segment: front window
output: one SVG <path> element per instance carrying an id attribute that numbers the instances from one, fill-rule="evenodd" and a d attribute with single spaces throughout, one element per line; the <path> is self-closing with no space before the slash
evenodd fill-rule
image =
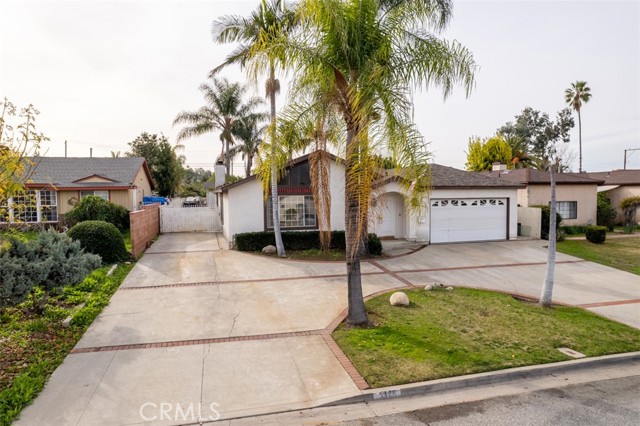
<path id="1" fill-rule="evenodd" d="M 38 222 L 37 211 L 37 198 L 35 190 L 28 190 L 17 193 L 13 198 L 12 207 L 14 220 L 18 222 Z"/>
<path id="2" fill-rule="evenodd" d="M 39 222 L 55 222 L 58 220 L 57 203 L 57 193 L 52 190 L 28 190 L 19 192 L 9 199 L 0 199 L 0 222 L 36 223 Z"/>
<path id="3" fill-rule="evenodd" d="M 559 201 L 556 203 L 557 207 L 557 212 L 559 213 L 563 220 L 573 219 L 577 219 L 577 201 Z"/>
<path id="4" fill-rule="evenodd" d="M 96 190 L 92 191 L 80 191 L 80 197 L 81 199 L 87 196 L 97 196 L 107 201 L 109 201 L 109 191 L 107 190 Z"/>
<path id="5" fill-rule="evenodd" d="M 316 216 L 315 207 L 312 195 L 284 195 L 278 197 L 280 210 L 280 224 L 281 228 L 303 228 L 307 227 L 311 228 L 316 227 Z M 271 205 L 271 197 L 269 197 L 266 205 L 267 215 L 267 228 L 273 228 L 273 217 Z"/>
<path id="6" fill-rule="evenodd" d="M 40 220 L 43 222 L 55 222 L 58 220 L 57 207 L 57 192 L 50 190 L 40 190 L 40 212 L 41 216 Z"/>

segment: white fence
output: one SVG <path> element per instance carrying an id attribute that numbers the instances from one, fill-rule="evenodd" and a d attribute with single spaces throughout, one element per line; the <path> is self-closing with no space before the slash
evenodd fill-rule
<path id="1" fill-rule="evenodd" d="M 163 206 L 160 209 L 160 229 L 162 233 L 179 232 L 212 232 L 221 231 L 222 227 L 219 216 L 216 209 L 208 207 L 186 207 L 182 208 Z"/>

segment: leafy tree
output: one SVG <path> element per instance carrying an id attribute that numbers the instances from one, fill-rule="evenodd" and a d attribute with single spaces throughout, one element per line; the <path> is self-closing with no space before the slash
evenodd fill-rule
<path id="1" fill-rule="evenodd" d="M 512 147 L 506 142 L 502 136 L 497 135 L 487 139 L 481 139 L 477 137 L 471 137 L 469 141 L 466 168 L 470 171 L 488 171 L 492 170 L 492 165 L 497 162 L 507 165 L 509 168 L 513 168 L 512 163 Z"/>
<path id="2" fill-rule="evenodd" d="M 176 152 L 180 145 L 172 146 L 164 135 L 151 134 L 144 132 L 129 143 L 130 149 L 125 155 L 129 157 L 144 157 L 148 164 L 159 195 L 164 196 L 172 196 L 177 190 L 182 179 L 183 173 L 182 159 Z"/>
<path id="3" fill-rule="evenodd" d="M 238 83 L 231 83 L 225 78 L 219 79 L 211 76 L 212 84 L 204 83 L 199 86 L 207 104 L 196 111 L 181 111 L 174 120 L 173 125 L 182 124 L 187 125 L 179 131 L 177 138 L 179 142 L 188 138 L 199 136 L 216 131 L 220 131 L 220 137 L 223 147 L 221 155 L 224 159 L 227 173 L 231 174 L 231 163 L 230 146 L 235 143 L 234 132 L 238 122 L 252 115 L 262 116 L 254 111 L 263 104 L 261 99 L 252 96 L 245 103 L 244 99 L 247 89 Z"/>
<path id="4" fill-rule="evenodd" d="M 607 227 L 611 232 L 614 227 L 614 221 L 617 213 L 616 212 L 605 192 L 599 192 L 597 195 L 597 225 Z"/>
<path id="5" fill-rule="evenodd" d="M 120 230 L 124 230 L 129 228 L 129 213 L 126 208 L 110 202 L 98 196 L 85 196 L 69 212 L 65 214 L 65 219 L 72 226 L 80 222 L 93 220 L 104 221 L 112 224 Z"/>
<path id="6" fill-rule="evenodd" d="M 497 133 L 501 134 L 508 139 L 514 137 L 520 138 L 526 142 L 528 148 L 528 152 L 532 153 L 539 161 L 535 166 L 540 169 L 547 170 L 551 164 L 549 154 L 553 144 L 557 141 L 569 142 L 569 130 L 574 127 L 574 121 L 571 115 L 571 110 L 567 108 L 559 111 L 555 120 L 550 119 L 548 114 L 526 107 L 516 118 L 515 122 L 509 122 L 497 130 Z"/>
<path id="7" fill-rule="evenodd" d="M 571 87 L 565 90 L 565 101 L 572 109 L 576 111 L 578 115 L 579 133 L 579 172 L 582 172 L 582 150 L 581 127 L 581 110 L 583 103 L 588 103 L 592 96 L 590 89 L 585 81 L 576 81 L 575 83 L 571 83 Z"/>
<path id="8" fill-rule="evenodd" d="M 620 208 L 623 210 L 624 220 L 625 232 L 629 233 L 633 233 L 637 224 L 636 217 L 636 213 L 640 206 L 640 196 L 635 196 L 623 199 L 620 204 Z"/>
<path id="9" fill-rule="evenodd" d="M 273 44 L 271 50 L 276 57 L 286 57 L 293 65 L 294 77 L 291 97 L 299 104 L 306 104 L 315 117 L 319 111 L 326 110 L 342 119 L 344 132 L 346 258 L 348 281 L 348 307 L 347 322 L 355 326 L 368 323 L 362 295 L 360 257 L 366 234 L 374 182 L 381 165 L 376 160 L 383 153 L 390 157 L 397 169 L 402 168 L 408 205 L 420 210 L 428 186 L 429 156 L 424 140 L 412 123 L 410 92 L 412 88 L 432 85 L 442 89 L 446 97 L 456 83 L 462 83 L 469 94 L 473 85 L 475 65 L 471 53 L 460 44 L 439 39 L 436 35 L 444 30 L 451 17 L 451 2 L 445 0 L 304 0 L 299 5 L 300 29 L 291 37 L 283 37 Z"/>
<path id="10" fill-rule="evenodd" d="M 235 15 L 222 17 L 213 23 L 213 38 L 217 43 L 239 42 L 240 46 L 229 55 L 222 64 L 212 71 L 212 75 L 221 69 L 235 63 L 247 69 L 248 74 L 255 80 L 258 75 L 264 72 L 268 74 L 265 89 L 270 105 L 270 114 L 271 122 L 269 134 L 271 141 L 270 145 L 273 151 L 265 158 L 272 163 L 269 169 L 269 173 L 260 175 L 264 186 L 270 184 L 272 204 L 273 225 L 278 256 L 284 257 L 285 253 L 280 226 L 280 217 L 277 182 L 279 173 L 278 166 L 276 162 L 276 97 L 280 90 L 280 82 L 276 77 L 276 72 L 279 68 L 284 69 L 289 65 L 286 53 L 281 50 L 274 49 L 279 43 L 281 39 L 288 36 L 295 28 L 297 24 L 295 13 L 285 7 L 285 2 L 281 0 L 262 0 L 259 7 L 247 18 Z"/>

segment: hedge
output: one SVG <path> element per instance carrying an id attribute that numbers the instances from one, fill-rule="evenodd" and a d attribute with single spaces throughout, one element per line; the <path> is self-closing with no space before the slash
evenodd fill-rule
<path id="1" fill-rule="evenodd" d="M 591 226 L 586 229 L 585 234 L 586 239 L 591 242 L 596 244 L 600 244 L 604 243 L 606 239 L 607 227 L 603 226 Z"/>
<path id="2" fill-rule="evenodd" d="M 123 238 L 120 232 L 113 224 L 102 221 L 85 221 L 73 226 L 68 232 L 69 237 L 80 242 L 85 251 L 99 255 L 104 263 L 113 263 L 128 260 L 130 256 L 126 249 Z"/>
<path id="3" fill-rule="evenodd" d="M 285 250 L 298 250 L 321 249 L 319 231 L 287 231 L 282 233 L 282 237 Z M 233 244 L 235 249 L 241 251 L 259 251 L 266 246 L 271 245 L 275 245 L 275 237 L 273 232 L 252 232 L 248 233 L 239 233 L 234 236 Z M 332 231 L 330 249 L 345 250 L 345 231 Z M 382 245 L 376 234 L 369 234 L 369 250 L 370 254 L 377 255 L 381 254 L 382 249 Z"/>
<path id="4" fill-rule="evenodd" d="M 129 216 L 129 211 L 123 207 L 105 200 L 97 196 L 85 196 L 74 207 L 74 208 L 65 214 L 64 219 L 70 226 L 86 221 L 104 221 L 112 224 L 122 231 L 130 228 Z"/>
<path id="5" fill-rule="evenodd" d="M 541 209 L 541 238 L 547 240 L 549 236 L 550 220 L 550 207 L 543 205 L 533 206 Z M 562 218 L 560 214 L 556 212 L 556 229 L 559 229 L 561 224 Z"/>

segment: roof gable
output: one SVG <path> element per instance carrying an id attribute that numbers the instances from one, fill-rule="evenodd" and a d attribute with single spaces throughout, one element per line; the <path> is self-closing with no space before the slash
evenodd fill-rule
<path id="1" fill-rule="evenodd" d="M 522 169 L 506 170 L 500 171 L 482 172 L 486 175 L 512 182 L 515 182 L 527 185 L 550 185 L 550 172 L 527 168 Z M 555 173 L 556 184 L 586 184 L 597 185 L 602 183 L 602 181 L 583 176 L 585 174 L 563 173 Z"/>

